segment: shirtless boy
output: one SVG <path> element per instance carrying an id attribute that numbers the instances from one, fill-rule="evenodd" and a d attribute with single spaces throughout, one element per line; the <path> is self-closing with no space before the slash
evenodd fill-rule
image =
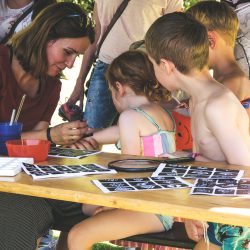
<path id="1" fill-rule="evenodd" d="M 178 12 L 162 16 L 154 22 L 147 32 L 145 39 L 146 48 L 150 59 L 153 63 L 156 76 L 160 83 L 170 91 L 178 90 L 182 90 L 191 96 L 190 101 L 191 125 L 195 152 L 199 154 L 196 159 L 199 161 L 220 161 L 239 165 L 250 166 L 250 148 L 249 119 L 247 113 L 235 95 L 229 90 L 210 76 L 208 69 L 209 42 L 206 28 L 199 22 L 191 18 L 188 14 Z M 201 224 L 197 222 L 197 226 L 192 228 L 198 229 Z M 200 239 L 201 235 L 197 235 L 196 242 Z"/>

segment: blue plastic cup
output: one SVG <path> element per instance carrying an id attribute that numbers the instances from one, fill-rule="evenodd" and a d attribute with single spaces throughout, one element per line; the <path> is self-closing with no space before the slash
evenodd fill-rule
<path id="1" fill-rule="evenodd" d="M 11 126 L 9 122 L 0 122 L 0 154 L 3 155 L 8 155 L 8 154 L 5 142 L 9 140 L 19 139 L 21 138 L 22 126 L 24 124 L 20 123 L 13 123 Z"/>

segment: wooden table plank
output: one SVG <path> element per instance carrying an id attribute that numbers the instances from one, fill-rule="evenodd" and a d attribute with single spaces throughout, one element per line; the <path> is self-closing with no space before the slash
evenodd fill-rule
<path id="1" fill-rule="evenodd" d="M 117 178 L 150 176 L 152 173 L 121 173 L 114 175 L 92 175 L 87 177 L 58 179 L 34 180 L 29 176 L 24 173 L 20 173 L 16 177 L 8 178 L 10 182 L 0 180 L 0 191 L 27 195 L 48 198 L 107 206 L 145 212 L 164 214 L 180 217 L 238 225 L 246 226 L 250 227 L 250 197 L 226 197 L 194 195 L 189 195 L 190 189 L 182 189 L 155 191 L 148 191 L 113 193 L 105 194 L 90 182 L 94 179 Z M 42 165 L 51 164 L 68 164 L 91 163 L 97 163 L 105 166 L 110 161 L 121 159 L 133 158 L 130 156 L 106 153 L 103 153 L 79 160 L 67 159 L 51 158 Z M 196 163 L 193 165 L 198 165 L 234 169 L 242 169 L 247 171 L 244 177 L 250 177 L 250 173 L 247 167 L 228 165 L 217 163 Z"/>

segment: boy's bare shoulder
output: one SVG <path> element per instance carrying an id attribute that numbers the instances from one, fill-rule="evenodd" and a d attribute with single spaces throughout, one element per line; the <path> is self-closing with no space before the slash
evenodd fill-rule
<path id="1" fill-rule="evenodd" d="M 241 71 L 235 71 L 231 72 L 232 73 L 226 75 L 222 78 L 221 83 L 222 83 L 226 86 L 228 87 L 228 83 L 229 84 L 235 83 L 234 84 L 245 82 L 249 82 L 249 80 L 245 74 Z"/>
<path id="2" fill-rule="evenodd" d="M 236 85 L 238 84 L 242 84 L 244 82 L 249 82 L 249 80 L 247 76 L 245 74 L 240 68 L 238 64 L 235 64 L 227 70 L 227 73 L 219 77 L 218 81 L 224 84 L 224 85 L 228 87 L 233 84 Z"/>
<path id="3" fill-rule="evenodd" d="M 209 97 L 206 104 L 205 113 L 208 114 L 213 114 L 223 112 L 229 112 L 233 109 L 238 106 L 239 102 L 235 95 L 229 90 L 224 88 L 215 93 Z"/>
<path id="4" fill-rule="evenodd" d="M 243 74 L 239 74 L 232 72 L 232 74 L 228 75 L 223 79 L 222 83 L 236 95 L 239 100 L 242 100 L 250 96 L 250 82 L 249 80 L 244 73 L 240 72 Z"/>

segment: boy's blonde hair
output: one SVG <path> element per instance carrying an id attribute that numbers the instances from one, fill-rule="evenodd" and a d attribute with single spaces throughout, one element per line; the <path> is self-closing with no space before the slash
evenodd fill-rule
<path id="1" fill-rule="evenodd" d="M 234 47 L 236 40 L 239 27 L 239 22 L 236 14 L 232 8 L 228 4 L 223 2 L 209 1 L 202 1 L 189 8 L 186 12 L 194 18 L 199 21 L 204 25 L 205 25 L 208 31 L 216 31 L 222 36 L 226 43 L 232 47 Z"/>

